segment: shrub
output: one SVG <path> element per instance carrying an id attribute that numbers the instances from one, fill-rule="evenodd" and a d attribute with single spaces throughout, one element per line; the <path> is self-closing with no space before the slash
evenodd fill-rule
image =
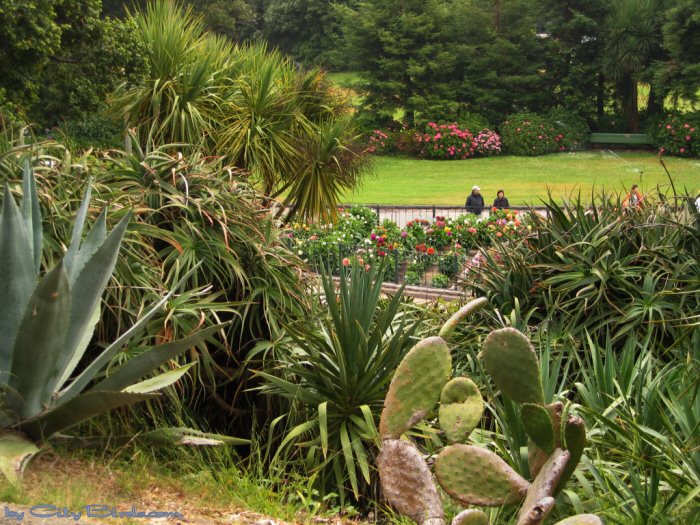
<path id="1" fill-rule="evenodd" d="M 700 113 L 683 113 L 675 115 L 671 114 L 660 118 L 651 123 L 647 129 L 647 133 L 653 145 L 663 154 L 687 157 L 695 157 L 700 156 Z"/>
<path id="2" fill-rule="evenodd" d="M 425 158 L 440 159 L 463 159 L 477 155 L 486 156 L 500 153 L 501 149 L 500 139 L 495 133 L 487 129 L 482 130 L 478 135 L 478 142 L 468 129 L 462 129 L 455 123 L 449 125 L 445 124 L 428 123 L 428 132 L 424 133 L 420 139 L 422 146 L 419 154 Z"/>
<path id="3" fill-rule="evenodd" d="M 75 152 L 86 150 L 92 147 L 100 149 L 117 149 L 122 147 L 123 143 L 122 137 L 123 133 L 122 127 L 118 125 L 111 119 L 99 116 L 92 116 L 80 121 L 66 121 L 57 128 L 58 133 L 63 137 L 55 137 L 60 141 L 64 143 L 68 149 Z"/>
<path id="4" fill-rule="evenodd" d="M 500 128 L 502 142 L 505 152 L 519 156 L 535 156 L 560 151 L 569 151 L 582 148 L 588 140 L 588 127 L 582 119 L 562 110 L 557 110 L 547 115 L 540 115 L 532 113 L 523 112 L 509 116 Z"/>
<path id="5" fill-rule="evenodd" d="M 407 271 L 405 275 L 404 281 L 406 285 L 410 285 L 417 286 L 421 284 L 421 275 L 414 271 Z"/>
<path id="6" fill-rule="evenodd" d="M 435 274 L 432 278 L 430 282 L 431 286 L 438 288 L 447 288 L 449 285 L 449 279 L 446 275 L 440 274 Z"/>

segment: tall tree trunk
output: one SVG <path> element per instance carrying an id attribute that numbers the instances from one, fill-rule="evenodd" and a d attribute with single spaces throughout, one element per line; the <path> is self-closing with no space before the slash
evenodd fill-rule
<path id="1" fill-rule="evenodd" d="M 650 85 L 647 106 L 647 116 L 650 117 L 656 116 L 662 114 L 663 110 L 663 97 L 657 95 L 657 91 L 654 87 Z"/>

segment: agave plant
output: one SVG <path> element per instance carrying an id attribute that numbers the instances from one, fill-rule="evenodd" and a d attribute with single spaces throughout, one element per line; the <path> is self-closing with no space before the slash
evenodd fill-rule
<path id="1" fill-rule="evenodd" d="M 36 456 L 51 438 L 83 421 L 114 408 L 157 397 L 156 391 L 174 383 L 188 371 L 188 365 L 143 380 L 174 357 L 221 329 L 223 325 L 212 326 L 186 338 L 150 348 L 109 374 L 102 373 L 117 352 L 125 345 L 171 296 L 172 292 L 142 315 L 138 322 L 104 350 L 81 371 L 77 368 L 86 351 L 99 318 L 101 296 L 114 268 L 123 236 L 131 215 L 127 213 L 108 235 L 106 230 L 107 216 L 105 209 L 81 242 L 90 200 L 90 184 L 78 213 L 70 245 L 62 259 L 41 277 L 43 232 L 41 215 L 33 170 L 26 164 L 24 169 L 22 206 L 18 208 L 6 182 L 0 224 L 0 258 L 3 262 L 0 283 L 0 461 L 0 470 L 10 479 L 17 479 L 24 471 L 29 461 Z M 169 431 L 158 431 L 153 437 L 160 442 L 197 442 L 197 433 L 184 429 L 173 429 Z M 204 439 L 207 444 L 220 443 L 223 439 Z"/>

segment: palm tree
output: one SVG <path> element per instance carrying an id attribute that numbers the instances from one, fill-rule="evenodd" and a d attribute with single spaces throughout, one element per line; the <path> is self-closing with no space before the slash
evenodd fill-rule
<path id="1" fill-rule="evenodd" d="M 612 5 L 610 14 L 607 20 L 606 43 L 606 55 L 604 59 L 604 70 L 607 77 L 613 82 L 622 105 L 622 110 L 628 121 L 628 131 L 637 134 L 639 122 L 638 97 L 638 84 L 650 76 L 652 62 L 661 55 L 662 35 L 661 31 L 662 15 L 662 4 L 660 0 L 620 0 Z M 656 103 L 651 86 L 649 99 L 652 106 Z"/>

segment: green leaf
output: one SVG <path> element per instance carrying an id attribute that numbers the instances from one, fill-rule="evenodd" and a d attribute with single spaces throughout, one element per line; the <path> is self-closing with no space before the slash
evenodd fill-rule
<path id="1" fill-rule="evenodd" d="M 89 210 L 92 185 L 92 176 L 88 180 L 87 188 L 74 222 L 71 238 L 71 242 L 64 257 L 65 266 L 72 283 L 72 279 L 76 273 L 74 270 L 74 261 L 80 247 L 86 218 Z"/>
<path id="2" fill-rule="evenodd" d="M 325 401 L 318 405 L 319 427 L 322 446 L 322 451 L 325 459 L 327 457 L 328 443 L 327 411 L 328 403 L 329 402 Z"/>
<path id="3" fill-rule="evenodd" d="M 82 373 L 65 388 L 60 392 L 54 406 L 61 406 L 79 394 L 96 375 L 101 370 L 109 363 L 118 350 L 140 331 L 142 328 L 172 296 L 176 291 L 199 267 L 202 263 L 198 263 L 184 276 L 178 282 L 170 292 L 143 314 L 141 318 L 128 330 L 108 347 L 91 363 L 86 368 Z"/>
<path id="4" fill-rule="evenodd" d="M 7 183 L 5 183 L 3 207 L 0 216 L 0 370 L 0 384 L 7 384 L 12 364 L 12 350 L 19 326 L 29 300 L 36 286 L 36 276 L 33 271 L 33 265 L 31 248 L 21 216 Z"/>
<path id="5" fill-rule="evenodd" d="M 36 419 L 20 424 L 18 428 L 36 441 L 45 441 L 51 438 L 54 434 L 65 430 L 93 417 L 120 406 L 129 405 L 144 400 L 157 398 L 160 394 L 144 393 L 110 392 L 88 392 L 73 399 L 56 409 L 45 413 Z"/>
<path id="6" fill-rule="evenodd" d="M 34 264 L 34 268 L 35 280 L 39 276 L 42 256 L 43 238 L 43 226 L 34 173 L 28 162 L 24 164 L 23 185 L 23 197 L 21 206 L 21 210 L 32 252 Z"/>
<path id="7" fill-rule="evenodd" d="M 8 385 L 7 402 L 21 418 L 33 417 L 41 413 L 51 401 L 53 393 L 46 388 L 51 372 L 60 358 L 64 340 L 68 331 L 71 300 L 67 277 L 63 264 L 59 263 L 40 282 L 30 300 L 20 325 L 13 349 L 13 361 Z"/>
<path id="8" fill-rule="evenodd" d="M 159 429 L 134 435 L 97 437 L 69 437 L 63 441 L 83 448 L 98 449 L 102 450 L 108 447 L 123 447 L 133 443 L 139 446 L 165 446 L 182 445 L 205 446 L 230 445 L 249 445 L 251 440 L 209 433 L 204 433 L 190 428 L 171 428 Z"/>
<path id="9" fill-rule="evenodd" d="M 342 454 L 344 458 L 348 475 L 350 480 L 351 486 L 356 497 L 357 497 L 359 491 L 358 487 L 355 462 L 353 456 L 350 437 L 349 438 L 346 422 L 341 423 L 340 435 L 342 451 Z"/>
<path id="10" fill-rule="evenodd" d="M 140 393 L 148 393 L 156 391 L 171 385 L 179 380 L 195 363 L 193 362 L 173 370 L 160 374 L 155 377 L 151 378 L 130 386 L 124 389 L 123 392 Z"/>
<path id="11" fill-rule="evenodd" d="M 9 433 L 0 436 L 0 472 L 12 483 L 17 483 L 23 474 L 30 461 L 40 453 L 40 449 L 30 440 L 20 434 L 14 433 Z"/>
<path id="12" fill-rule="evenodd" d="M 94 387 L 89 391 L 122 391 L 133 385 L 136 381 L 145 376 L 183 352 L 191 348 L 208 337 L 225 327 L 228 323 L 223 323 L 200 331 L 184 339 L 163 344 L 146 350 L 139 355 L 129 360 L 115 372 Z"/>
<path id="13" fill-rule="evenodd" d="M 79 352 L 85 350 L 80 348 L 80 342 L 84 339 L 86 331 L 94 329 L 90 324 L 95 310 L 98 306 L 107 283 L 112 274 L 119 252 L 121 241 L 131 216 L 130 211 L 110 233 L 102 244 L 88 260 L 71 286 L 71 298 L 70 323 L 61 355 L 53 368 L 51 376 L 47 382 L 45 392 L 50 395 L 61 388 L 72 372 L 82 356 Z"/>

